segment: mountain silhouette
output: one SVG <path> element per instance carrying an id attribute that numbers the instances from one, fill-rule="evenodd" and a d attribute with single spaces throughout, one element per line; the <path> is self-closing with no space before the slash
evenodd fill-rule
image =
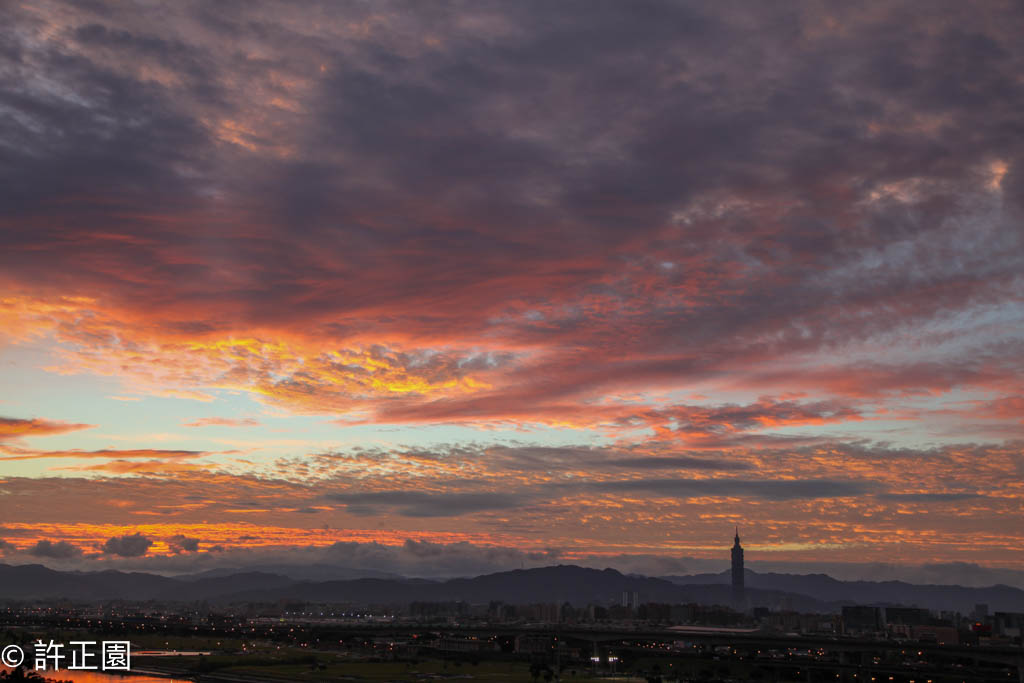
<path id="1" fill-rule="evenodd" d="M 62 599 L 85 601 L 120 599 L 135 600 L 238 602 L 275 602 L 283 600 L 361 605 L 404 605 L 414 601 L 462 601 L 475 604 L 497 601 L 518 604 L 569 602 L 575 606 L 620 604 L 624 593 L 637 594 L 641 602 L 714 604 L 729 605 L 732 597 L 728 573 L 657 578 L 623 574 L 613 569 L 599 570 L 570 565 L 518 570 L 440 581 L 399 578 L 365 578 L 323 581 L 298 580 L 282 574 L 262 571 L 241 571 L 222 576 L 214 572 L 173 578 L 138 572 L 70 572 L 53 570 L 40 565 L 0 565 L 0 600 Z M 901 582 L 840 581 L 823 574 L 795 575 L 746 571 L 747 605 L 808 612 L 837 612 L 843 604 L 915 605 L 932 609 L 968 612 L 978 603 L 987 603 L 993 611 L 1024 611 L 1024 590 L 1002 585 L 983 588 L 912 584 Z"/>

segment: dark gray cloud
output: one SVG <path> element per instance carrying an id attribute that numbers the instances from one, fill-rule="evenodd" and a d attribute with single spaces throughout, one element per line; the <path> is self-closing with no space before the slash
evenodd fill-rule
<path id="1" fill-rule="evenodd" d="M 200 539 L 179 534 L 168 539 L 167 543 L 174 552 L 197 552 L 201 543 Z"/>
<path id="2" fill-rule="evenodd" d="M 337 29 L 367 21 L 372 33 L 338 40 L 301 13 L 284 27 L 274 7 L 181 8 L 158 23 L 142 8 L 107 15 L 80 9 L 52 42 L 33 41 L 10 29 L 4 34 L 14 59 L 2 75 L 18 86 L 4 90 L 10 156 L 2 169 L 12 211 L 32 215 L 75 204 L 76 222 L 17 228 L 8 233 L 11 270 L 45 268 L 58 277 L 74 257 L 76 278 L 112 274 L 96 257 L 101 253 L 126 267 L 146 262 L 151 306 L 214 285 L 220 265 L 246 265 L 250 279 L 222 294 L 247 317 L 271 320 L 314 314 L 325 320 L 383 303 L 394 311 L 376 324 L 485 329 L 516 298 L 545 313 L 543 319 L 505 322 L 506 333 L 541 341 L 574 332 L 595 352 L 611 329 L 644 330 L 617 338 L 620 352 L 674 351 L 676 365 L 713 340 L 720 349 L 748 353 L 763 343 L 794 350 L 839 344 L 990 298 L 1015 272 L 1019 233 L 996 219 L 983 241 L 945 217 L 979 188 L 978 173 L 1000 158 L 1018 178 L 1021 51 L 1011 30 L 1020 13 L 1009 5 L 989 9 L 1002 20 L 983 21 L 956 3 L 939 3 L 924 17 L 902 2 L 864 15 L 808 2 L 783 8 L 653 2 L 637 7 L 572 2 L 564 5 L 443 6 L 427 11 L 387 2 L 370 9 L 348 6 Z M 257 239 L 207 223 L 202 234 L 117 219 L 84 197 L 103 197 L 128 207 L 178 211 L 207 207 L 210 196 L 270 219 Z M 594 294 L 623 302 L 600 316 L 572 314 Z M 299 110 L 266 108 L 244 123 L 255 90 Z M 284 246 L 301 237 L 337 259 L 315 259 Z M 492 281 L 512 261 L 532 281 Z M 251 38 L 264 46 L 257 58 L 230 46 Z M 137 240 L 92 239 L 98 225 Z M 312 82 L 301 94 L 280 84 L 299 76 Z M 296 283 L 299 271 L 321 284 L 315 291 Z M 425 313 L 420 297 L 451 306 Z M 42 20 L 28 12 L 14 12 L 26 27 Z M 142 67 L 165 73 L 164 78 L 142 77 Z M 166 258 L 183 249 L 202 258 Z M 271 153 L 286 138 L 290 154 Z M 697 366 L 716 364 L 706 351 Z"/>
<path id="3" fill-rule="evenodd" d="M 563 552 L 557 548 L 548 548 L 530 551 L 509 547 L 490 545 L 480 545 L 467 542 L 444 543 L 407 539 L 401 546 L 387 546 L 375 543 L 337 543 L 325 549 L 310 549 L 315 553 L 323 552 L 327 560 L 342 563 L 349 568 L 360 568 L 399 573 L 408 576 L 436 577 L 441 576 L 469 576 L 497 571 L 505 571 L 523 566 L 546 566 L 562 562 Z"/>
<path id="4" fill-rule="evenodd" d="M 70 559 L 80 556 L 83 552 L 81 548 L 67 541 L 52 542 L 48 540 L 41 540 L 27 550 L 29 554 L 38 557 L 56 559 Z"/>
<path id="5" fill-rule="evenodd" d="M 920 503 L 958 501 L 969 500 L 983 497 L 983 495 L 975 492 L 926 492 L 904 493 L 890 493 L 877 494 L 880 499 L 902 502 L 922 502 Z"/>
<path id="6" fill-rule="evenodd" d="M 102 549 L 104 553 L 116 555 L 123 557 L 136 557 L 145 555 L 149 548 L 153 544 L 152 540 L 140 533 L 133 534 L 110 538 L 104 544 Z"/>
<path id="7" fill-rule="evenodd" d="M 656 479 L 629 479 L 606 481 L 583 481 L 523 487 L 514 492 L 474 491 L 453 491 L 431 492 L 399 490 L 325 494 L 324 499 L 344 503 L 349 512 L 360 515 L 378 515 L 392 510 L 403 516 L 418 517 L 447 517 L 518 508 L 544 503 L 556 502 L 567 496 L 594 493 L 643 493 L 682 500 L 709 496 L 750 498 L 774 501 L 839 498 L 864 495 L 882 489 L 880 485 L 873 481 L 822 479 L 787 480 L 720 478 L 696 479 L 680 478 L 660 478 Z"/>
<path id="8" fill-rule="evenodd" d="M 644 492 L 683 499 L 701 496 L 718 496 L 752 498 L 773 501 L 838 498 L 858 496 L 877 490 L 879 485 L 871 481 L 822 479 L 788 480 L 720 478 L 711 479 L 641 479 L 607 482 L 591 485 L 594 489 L 606 492 Z"/>
<path id="9" fill-rule="evenodd" d="M 655 456 L 651 457 L 636 457 L 617 460 L 610 460 L 608 464 L 618 468 L 637 470 L 662 469 L 685 470 L 712 470 L 717 471 L 748 470 L 753 469 L 753 464 L 746 462 L 733 460 L 692 457 L 684 456 Z"/>
<path id="10" fill-rule="evenodd" d="M 372 492 L 333 493 L 323 496 L 329 500 L 344 503 L 348 511 L 355 514 L 378 514 L 382 509 L 395 509 L 400 515 L 412 517 L 436 517 L 457 516 L 479 512 L 515 508 L 524 504 L 525 496 L 512 493 L 480 492 L 431 493 L 419 491 L 376 491 Z"/>

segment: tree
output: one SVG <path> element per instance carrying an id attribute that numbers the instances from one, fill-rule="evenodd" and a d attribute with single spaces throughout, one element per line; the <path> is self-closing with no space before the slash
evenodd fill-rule
<path id="1" fill-rule="evenodd" d="M 21 664 L 8 672 L 0 671 L 0 680 L 5 681 L 25 681 L 29 682 L 42 683 L 48 680 L 34 671 L 26 670 L 23 663 Z"/>

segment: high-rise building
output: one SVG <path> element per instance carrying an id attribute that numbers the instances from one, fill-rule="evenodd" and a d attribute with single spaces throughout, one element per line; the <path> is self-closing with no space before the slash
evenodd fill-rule
<path id="1" fill-rule="evenodd" d="M 731 550 L 732 565 L 731 570 L 731 574 L 733 597 L 733 602 L 736 607 L 741 609 L 745 608 L 745 586 L 744 563 L 744 552 L 741 545 L 737 527 L 733 546 Z"/>

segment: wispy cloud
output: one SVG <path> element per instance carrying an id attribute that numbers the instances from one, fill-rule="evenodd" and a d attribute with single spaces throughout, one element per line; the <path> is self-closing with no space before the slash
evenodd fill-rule
<path id="1" fill-rule="evenodd" d="M 544 3 L 308 6 L 174 4 L 160 9 L 44 0 L 4 11 L 0 98 L 6 124 L 0 134 L 0 339 L 17 371 L 50 379 L 27 392 L 5 384 L 0 458 L 25 477 L 4 477 L 0 489 L 21 492 L 20 523 L 110 523 L 113 512 L 134 520 L 247 518 L 269 530 L 253 544 L 327 525 L 365 527 L 428 534 L 418 541 L 507 540 L 509 547 L 542 535 L 554 546 L 630 544 L 656 554 L 711 547 L 719 526 L 750 518 L 778 548 L 840 548 L 847 540 L 877 558 L 890 557 L 890 540 L 934 560 L 962 561 L 969 536 L 986 562 L 1021 562 L 1020 539 L 1009 527 L 1021 499 L 1024 293 L 1024 144 L 1017 132 L 1024 99 L 1020 7 L 904 2 L 869 8 L 799 1 L 787 7 L 656 1 L 643 4 Z M 118 528 L 82 537 L 40 534 L 32 539 L 90 548 L 140 532 L 164 555 L 173 536 L 231 549 L 225 533 Z M 218 428 L 257 428 L 245 458 L 216 458 Z M 74 418 L 67 405 L 103 402 L 105 443 L 86 424 L 31 415 Z M 158 502 L 190 495 L 196 508 L 169 509 Z M 175 433 L 164 451 L 143 434 Z M 56 473 L 68 500 L 53 501 Z"/>
<path id="2" fill-rule="evenodd" d="M 61 434 L 86 429 L 94 428 L 96 425 L 72 423 L 37 418 L 31 419 L 24 419 L 0 417 L 0 440 L 5 440 L 30 436 L 39 436 Z"/>
<path id="3" fill-rule="evenodd" d="M 221 426 L 234 427 L 247 427 L 260 426 L 260 422 L 252 418 L 240 418 L 242 419 L 219 417 L 205 417 L 182 423 L 184 426 L 193 427 Z"/>

